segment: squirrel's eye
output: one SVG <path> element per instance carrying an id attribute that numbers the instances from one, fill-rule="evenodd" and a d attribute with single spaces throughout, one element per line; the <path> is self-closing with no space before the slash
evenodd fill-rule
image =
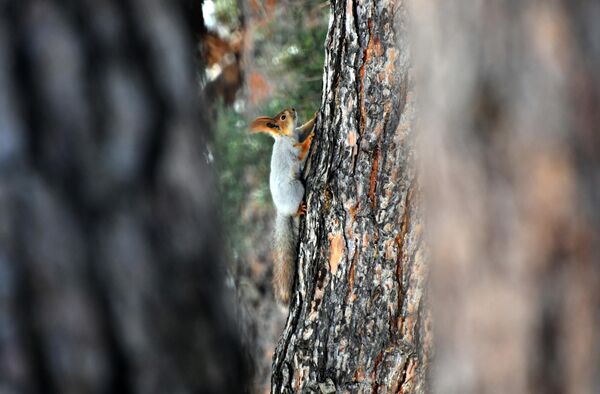
<path id="1" fill-rule="evenodd" d="M 280 118 L 282 121 L 286 119 L 286 115 L 282 115 Z"/>

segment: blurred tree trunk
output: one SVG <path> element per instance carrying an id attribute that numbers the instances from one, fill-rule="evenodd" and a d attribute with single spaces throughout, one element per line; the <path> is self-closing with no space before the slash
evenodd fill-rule
<path id="1" fill-rule="evenodd" d="M 296 289 L 285 330 L 276 350 L 273 363 L 272 392 L 303 392 L 308 389 L 326 393 L 341 392 L 425 392 L 425 370 L 429 340 L 426 334 L 427 313 L 424 307 L 425 266 L 421 238 L 421 217 L 419 209 L 419 187 L 415 180 L 412 79 L 409 70 L 410 57 L 406 32 L 407 17 L 405 1 L 392 0 L 381 2 L 332 1 L 332 21 L 327 38 L 323 100 L 317 134 L 307 168 L 307 214 L 300 231 L 299 262 Z"/>
<path id="2" fill-rule="evenodd" d="M 202 96 L 198 100 L 193 33 L 203 21 L 194 17 L 186 2 L 136 1 L 102 1 L 56 2 L 27 0 L 1 3 L 0 20 L 0 392 L 81 393 L 133 392 L 140 393 L 240 393 L 244 385 L 244 370 L 235 333 L 230 324 L 228 299 L 224 294 L 218 234 L 215 230 L 214 187 L 210 165 L 208 116 L 197 111 L 206 104 Z"/>
<path id="3" fill-rule="evenodd" d="M 416 80 L 421 101 L 420 120 L 426 168 L 424 188 L 432 242 L 432 299 L 437 354 L 432 376 L 434 391 L 444 393 L 600 393 L 600 44 L 600 8 L 595 1 L 450 2 L 437 0 L 428 2 L 415 2 L 413 15 Z"/>

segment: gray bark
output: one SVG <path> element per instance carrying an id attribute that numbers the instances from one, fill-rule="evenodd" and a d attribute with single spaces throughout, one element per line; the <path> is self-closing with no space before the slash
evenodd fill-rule
<path id="1" fill-rule="evenodd" d="M 203 97 L 198 99 L 192 24 L 203 24 L 180 2 L 142 1 L 103 1 L 57 2 L 26 0 L 15 2 L 0 1 L 0 246 L 0 392 L 80 393 L 113 392 L 161 393 L 168 392 L 238 393 L 243 391 L 245 373 L 239 346 L 227 312 L 232 309 L 224 294 L 212 172 L 208 163 L 209 119 Z"/>
<path id="2" fill-rule="evenodd" d="M 600 393 L 600 200 L 600 23 L 600 6 L 594 1 L 414 2 L 413 17 L 416 78 L 421 102 L 420 122 L 423 144 L 425 191 L 432 256 L 432 299 L 436 344 L 436 360 L 431 372 L 434 390 L 443 393 Z"/>
<path id="3" fill-rule="evenodd" d="M 424 307 L 424 286 L 426 271 L 421 238 L 421 217 L 419 203 L 419 189 L 415 175 L 413 115 L 415 109 L 412 78 L 409 69 L 410 55 L 406 33 L 407 15 L 405 2 L 395 0 L 379 2 L 346 0 L 331 2 L 331 24 L 326 42 L 323 97 L 316 135 L 306 169 L 306 198 L 308 213 L 301 225 L 296 290 L 290 306 L 289 318 L 273 360 L 272 392 L 395 392 L 424 392 L 429 341 L 426 328 L 427 314 Z"/>

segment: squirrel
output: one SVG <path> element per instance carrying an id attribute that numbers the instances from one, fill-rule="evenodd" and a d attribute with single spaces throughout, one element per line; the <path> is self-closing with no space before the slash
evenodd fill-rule
<path id="1" fill-rule="evenodd" d="M 306 213 L 306 206 L 303 201 L 304 193 L 304 187 L 300 179 L 300 173 L 304 165 L 314 134 L 314 125 L 317 113 L 307 122 L 296 129 L 297 115 L 295 108 L 286 108 L 274 117 L 260 117 L 251 122 L 250 129 L 251 133 L 264 133 L 272 136 L 275 140 L 272 153 L 270 175 L 270 191 L 276 210 L 273 251 L 274 255 L 273 287 L 275 296 L 282 304 L 287 305 L 290 299 L 293 285 L 297 255 L 297 244 L 298 218 Z"/>

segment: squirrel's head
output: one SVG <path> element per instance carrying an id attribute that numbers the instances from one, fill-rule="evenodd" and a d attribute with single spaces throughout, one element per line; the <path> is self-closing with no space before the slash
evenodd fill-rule
<path id="1" fill-rule="evenodd" d="M 250 131 L 254 133 L 258 133 L 260 132 L 272 135 L 274 137 L 285 135 L 293 135 L 296 126 L 297 114 L 295 108 L 288 108 L 278 113 L 274 118 L 266 117 L 259 117 L 252 122 L 250 126 Z"/>

